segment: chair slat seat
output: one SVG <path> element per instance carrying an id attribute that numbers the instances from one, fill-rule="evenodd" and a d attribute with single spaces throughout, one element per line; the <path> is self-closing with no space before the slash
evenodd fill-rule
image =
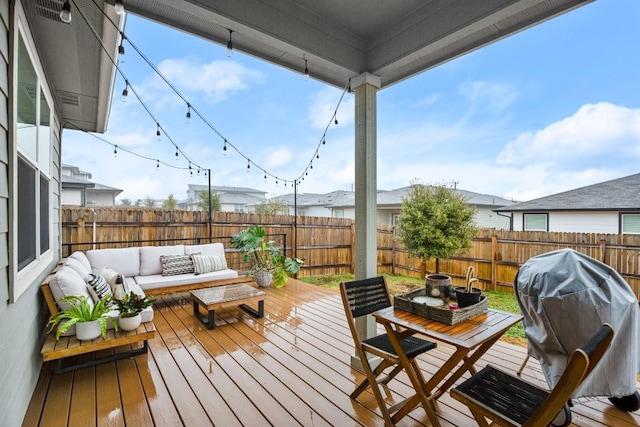
<path id="1" fill-rule="evenodd" d="M 484 368 L 457 388 L 460 392 L 465 394 L 467 398 L 492 410 L 499 413 L 516 424 L 524 424 L 542 404 L 549 394 L 548 392 L 510 375 L 489 365 Z"/>
<path id="2" fill-rule="evenodd" d="M 436 348 L 436 344 L 430 341 L 411 336 L 400 341 L 407 358 L 412 359 L 423 353 L 432 349 Z M 363 344 L 369 345 L 385 352 L 398 356 L 386 333 L 363 340 Z"/>

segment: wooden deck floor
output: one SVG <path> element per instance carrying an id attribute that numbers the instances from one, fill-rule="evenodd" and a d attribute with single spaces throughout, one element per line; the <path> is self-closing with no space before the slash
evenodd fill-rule
<path id="1" fill-rule="evenodd" d="M 216 329 L 208 330 L 194 317 L 188 293 L 160 297 L 155 307 L 156 338 L 149 342 L 150 353 L 131 358 L 52 376 L 49 365 L 45 364 L 24 421 L 24 426 L 210 426 L 295 426 L 383 426 L 372 395 L 363 396 L 364 404 L 352 401 L 348 396 L 362 375 L 348 366 L 353 346 L 338 293 L 292 280 L 282 289 L 268 288 L 264 319 L 255 319 L 237 308 L 216 312 Z M 640 426 L 640 413 L 627 413 L 617 410 L 605 399 L 580 402 L 573 409 L 574 426 Z M 499 342 L 485 356 L 479 365 L 491 363 L 515 372 L 526 354 L 523 348 Z M 467 410 L 447 394 L 439 400 L 438 415 L 443 426 L 471 426 L 475 424 Z M 420 358 L 420 365 L 427 377 L 451 354 L 452 348 L 440 343 L 438 348 Z M 389 399 L 398 399 L 410 393 L 409 380 L 402 374 L 390 384 Z M 425 412 L 420 407 L 400 422 L 402 426 L 429 425 Z M 523 375 L 528 379 L 539 384 L 545 383 L 536 361 L 531 360 Z"/>

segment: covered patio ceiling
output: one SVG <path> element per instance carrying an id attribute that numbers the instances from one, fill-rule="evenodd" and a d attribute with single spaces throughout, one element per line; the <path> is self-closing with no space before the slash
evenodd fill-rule
<path id="1" fill-rule="evenodd" d="M 223 45 L 227 44 L 231 29 L 234 49 L 300 73 L 304 70 L 306 60 L 311 77 L 337 87 L 344 87 L 348 79 L 366 72 L 379 77 L 383 88 L 481 47 L 592 1 L 582 0 L 268 0 L 123 0 L 126 11 Z M 86 130 L 101 132 L 105 131 L 115 73 L 102 49 L 76 9 L 81 9 L 100 34 L 109 52 L 117 52 L 118 38 L 112 27 L 96 9 L 95 5 L 113 4 L 113 0 L 72 0 L 73 21 L 69 26 L 56 19 L 56 6 L 62 7 L 62 0 L 35 0 L 27 10 L 37 42 L 42 47 L 45 71 L 51 80 L 63 121 Z M 122 25 L 112 6 L 104 7 L 109 15 Z M 60 54 L 62 44 L 66 47 L 65 55 Z"/>

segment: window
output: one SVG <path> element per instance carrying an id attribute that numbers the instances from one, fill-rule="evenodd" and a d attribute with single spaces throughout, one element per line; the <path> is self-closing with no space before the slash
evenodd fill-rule
<path id="1" fill-rule="evenodd" d="M 12 208 L 14 213 L 12 249 L 16 255 L 13 266 L 14 284 L 11 288 L 11 300 L 15 301 L 42 271 L 52 259 L 53 208 L 52 203 L 54 190 L 51 181 L 51 165 L 53 141 L 52 123 L 54 115 L 51 106 L 50 95 L 46 88 L 43 73 L 35 56 L 30 55 L 34 50 L 28 34 L 24 31 L 20 21 L 23 17 L 22 12 L 17 10 L 17 28 L 14 91 L 15 95 L 12 100 L 16 110 L 14 135 L 15 157 L 14 181 L 15 203 Z"/>
<path id="2" fill-rule="evenodd" d="M 621 214 L 621 232 L 624 234 L 640 234 L 640 214 Z"/>
<path id="3" fill-rule="evenodd" d="M 392 216 L 391 221 L 392 219 L 392 224 L 390 225 L 397 226 L 399 222 L 400 213 L 393 213 Z"/>
<path id="4" fill-rule="evenodd" d="M 344 209 L 334 209 L 333 212 L 333 217 L 338 218 L 344 218 Z"/>
<path id="5" fill-rule="evenodd" d="M 547 231 L 547 222 L 548 214 L 537 213 L 535 214 L 524 214 L 524 231 Z"/>

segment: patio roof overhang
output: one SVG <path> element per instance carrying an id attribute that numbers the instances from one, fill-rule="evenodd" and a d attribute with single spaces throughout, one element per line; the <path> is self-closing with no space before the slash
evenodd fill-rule
<path id="1" fill-rule="evenodd" d="M 465 0 L 348 0 L 269 0 L 124 0 L 125 9 L 129 12 L 223 45 L 227 44 L 232 29 L 234 49 L 302 74 L 307 59 L 311 77 L 337 87 L 344 87 L 348 79 L 366 72 L 378 76 L 383 88 L 474 50 L 592 1 L 588 0 L 497 0 L 487 1 Z M 62 1 L 37 0 L 24 3 L 43 61 L 46 74 L 55 91 L 56 101 L 65 126 L 100 132 L 106 131 L 116 67 L 106 54 L 116 58 L 119 39 L 118 32 L 97 9 L 95 3 L 104 7 L 106 14 L 123 29 L 124 18 L 114 13 L 113 0 L 73 0 L 73 20 L 70 25 L 61 23 L 56 6 L 62 6 Z M 92 26 L 101 38 L 104 49 L 92 34 Z M 80 10 L 91 23 L 91 28 L 83 21 Z"/>

